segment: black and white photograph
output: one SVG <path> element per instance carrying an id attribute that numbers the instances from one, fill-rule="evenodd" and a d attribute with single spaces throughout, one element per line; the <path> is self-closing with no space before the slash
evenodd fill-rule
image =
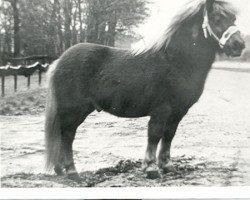
<path id="1" fill-rule="evenodd" d="M 1 189 L 22 188 L 67 188 L 78 189 L 97 188 L 101 189 L 118 188 L 161 188 L 162 191 L 173 188 L 189 188 L 193 189 L 201 187 L 236 188 L 246 188 L 250 186 L 250 19 L 250 0 L 80 0 L 0 0 L 0 82 L 1 86 L 0 109 L 1 167 Z"/>

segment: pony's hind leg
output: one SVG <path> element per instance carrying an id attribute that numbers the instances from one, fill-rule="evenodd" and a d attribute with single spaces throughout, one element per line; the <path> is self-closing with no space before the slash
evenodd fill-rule
<path id="1" fill-rule="evenodd" d="M 60 163 L 59 161 L 58 165 L 54 168 L 58 167 L 59 171 L 65 170 L 66 173 L 68 178 L 74 180 L 78 182 L 80 181 L 80 178 L 76 170 L 73 157 L 73 150 L 72 148 L 73 142 L 75 138 L 76 131 L 78 127 L 94 109 L 93 109 L 92 105 L 87 105 L 84 109 L 80 109 L 80 107 L 77 109 L 68 109 L 68 110 L 61 113 L 61 128 L 62 132 L 61 139 L 61 150 L 59 158 Z"/>

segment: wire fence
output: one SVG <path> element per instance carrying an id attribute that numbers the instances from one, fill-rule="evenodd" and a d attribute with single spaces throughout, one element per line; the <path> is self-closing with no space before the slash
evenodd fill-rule
<path id="1" fill-rule="evenodd" d="M 42 64 L 39 62 L 35 62 L 34 64 L 25 66 L 26 65 L 11 66 L 13 65 L 8 64 L 5 66 L 0 66 L 1 85 L 1 96 L 4 97 L 5 95 L 5 77 L 9 76 L 13 76 L 14 78 L 14 91 L 16 92 L 18 88 L 18 76 L 23 76 L 27 77 L 27 87 L 30 88 L 30 77 L 36 73 L 34 72 L 38 72 L 38 82 L 39 86 L 41 85 L 42 81 L 42 73 L 46 72 L 48 70 L 49 66 L 49 64 Z"/>

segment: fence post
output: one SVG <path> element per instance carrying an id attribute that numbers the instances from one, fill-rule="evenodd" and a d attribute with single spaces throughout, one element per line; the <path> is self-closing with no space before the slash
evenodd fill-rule
<path id="1" fill-rule="evenodd" d="M 14 91 L 17 92 L 17 74 L 15 74 L 14 77 Z"/>
<path id="2" fill-rule="evenodd" d="M 41 86 L 42 78 L 42 72 L 40 68 L 39 70 L 39 86 Z"/>
<path id="3" fill-rule="evenodd" d="M 4 97 L 5 95 L 5 77 L 4 73 L 1 77 L 2 86 L 1 84 L 2 87 L 1 88 L 2 91 L 1 96 Z"/>
<path id="4" fill-rule="evenodd" d="M 28 81 L 27 84 L 28 89 L 30 89 L 30 74 L 27 78 Z"/>

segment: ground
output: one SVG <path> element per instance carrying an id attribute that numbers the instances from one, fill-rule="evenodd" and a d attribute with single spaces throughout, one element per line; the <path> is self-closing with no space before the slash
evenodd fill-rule
<path id="1" fill-rule="evenodd" d="M 150 186 L 250 186 L 250 134 L 250 103 L 250 64 L 228 63 L 217 63 L 210 74 L 202 98 L 189 112 L 180 125 L 172 145 L 172 156 L 174 165 L 177 173 L 162 174 L 162 177 L 154 180 L 147 179 L 141 168 L 141 163 L 145 151 L 147 139 L 147 126 L 148 118 L 132 119 L 124 119 L 115 117 L 105 113 L 94 113 L 87 118 L 86 122 L 79 127 L 74 145 L 74 153 L 76 166 L 83 180 L 81 185 L 68 180 L 64 177 L 58 177 L 52 173 L 48 174 L 44 172 L 44 109 L 46 93 L 45 85 L 40 88 L 34 88 L 28 91 L 21 90 L 17 95 L 10 94 L 0 100 L 1 160 L 1 187 L 94 187 Z"/>

